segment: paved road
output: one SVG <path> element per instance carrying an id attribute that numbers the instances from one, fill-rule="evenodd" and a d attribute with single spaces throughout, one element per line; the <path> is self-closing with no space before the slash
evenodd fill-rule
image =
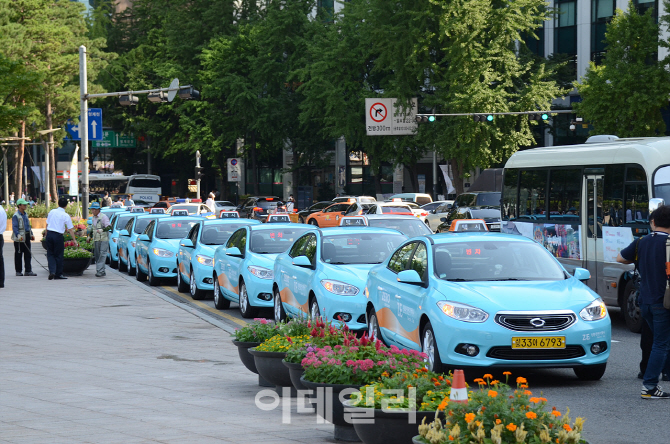
<path id="1" fill-rule="evenodd" d="M 227 333 L 244 322 L 235 308 L 219 312 L 210 301 L 193 301 L 170 285 L 151 288 L 111 269 L 106 279 L 96 279 L 90 269 L 84 276 L 63 281 L 46 281 L 46 273 L 35 264 L 36 278 L 7 276 L 6 288 L 0 291 L 0 443 L 175 443 L 258 442 L 279 443 L 302 442 L 332 442 L 331 426 L 316 423 L 315 415 L 297 414 L 293 403 L 291 424 L 282 424 L 281 410 L 260 411 L 253 402 L 258 389 L 255 376 L 243 368 Z M 513 374 L 527 377 L 532 391 L 542 394 L 561 411 L 570 406 L 572 417 L 586 417 L 585 433 L 591 444 L 668 443 L 666 426 L 670 415 L 670 401 L 642 401 L 639 396 L 641 384 L 636 378 L 639 357 L 638 336 L 627 331 L 617 311 L 613 309 L 613 349 L 608 371 L 599 382 L 579 382 L 570 370 L 518 370 Z M 5 246 L 6 271 L 12 272 L 11 244 Z M 36 258 L 45 263 L 40 244 L 34 246 Z"/>

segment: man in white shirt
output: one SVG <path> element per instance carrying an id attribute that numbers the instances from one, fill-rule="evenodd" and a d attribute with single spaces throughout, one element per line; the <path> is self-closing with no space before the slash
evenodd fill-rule
<path id="1" fill-rule="evenodd" d="M 79 246 L 76 240 L 71 217 L 64 211 L 68 204 L 68 198 L 61 197 L 58 201 L 59 208 L 50 211 L 47 218 L 46 224 L 47 236 L 46 234 L 47 256 L 49 271 L 48 279 L 67 279 L 63 274 L 64 234 L 65 230 L 67 229 L 77 247 Z"/>
<path id="2" fill-rule="evenodd" d="M 4 239 L 3 235 L 7 228 L 7 215 L 4 208 L 0 205 L 0 288 L 4 288 L 5 275 L 4 262 L 3 252 L 4 244 Z"/>

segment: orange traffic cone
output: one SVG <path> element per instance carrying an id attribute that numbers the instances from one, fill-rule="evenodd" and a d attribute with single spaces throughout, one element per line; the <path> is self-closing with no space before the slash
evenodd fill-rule
<path id="1" fill-rule="evenodd" d="M 463 370 L 454 370 L 451 390 L 450 397 L 450 401 L 458 403 L 468 403 L 468 394 L 467 389 L 465 385 L 465 381 L 464 374 Z"/>

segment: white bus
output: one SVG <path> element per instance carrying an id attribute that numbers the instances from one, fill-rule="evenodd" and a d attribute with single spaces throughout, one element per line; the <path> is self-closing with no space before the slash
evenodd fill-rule
<path id="1" fill-rule="evenodd" d="M 94 173 L 89 175 L 89 192 L 101 195 L 107 190 L 111 195 L 124 194 L 130 195 L 134 201 L 139 202 L 154 203 L 158 202 L 161 194 L 161 181 L 159 176 L 142 174 L 128 176 L 112 174 L 98 174 Z"/>
<path id="2" fill-rule="evenodd" d="M 527 236 L 541 243 L 572 273 L 576 267 L 587 268 L 592 275 L 587 285 L 600 295 L 607 305 L 621 307 L 629 330 L 640 331 L 643 321 L 640 315 L 630 274 L 634 266 L 615 263 L 618 252 L 635 238 L 649 233 L 648 215 L 652 210 L 670 200 L 670 137 L 618 139 L 610 135 L 608 142 L 596 143 L 608 137 L 591 137 L 585 144 L 539 148 L 516 152 L 506 163 L 501 201 L 502 231 Z"/>

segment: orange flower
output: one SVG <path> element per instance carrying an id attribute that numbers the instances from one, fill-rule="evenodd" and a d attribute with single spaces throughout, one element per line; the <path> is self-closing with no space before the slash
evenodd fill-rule
<path id="1" fill-rule="evenodd" d="M 437 409 L 440 410 L 444 410 L 446 408 L 447 404 L 446 397 L 445 400 L 444 400 L 439 404 Z"/>
<path id="2" fill-rule="evenodd" d="M 514 432 L 517 428 L 517 426 L 515 424 L 511 423 L 506 426 L 506 427 L 509 431 Z"/>
<path id="3" fill-rule="evenodd" d="M 385 377 L 389 377 L 389 373 L 385 371 L 386 372 L 383 372 L 381 376 Z"/>
<path id="4" fill-rule="evenodd" d="M 546 402 L 549 401 L 545 398 L 544 397 L 540 397 L 539 400 L 543 402 Z"/>
<path id="5" fill-rule="evenodd" d="M 568 432 L 572 431 L 572 429 L 570 425 L 568 424 L 563 424 L 563 428 Z"/>
<path id="6" fill-rule="evenodd" d="M 465 416 L 465 420 L 468 424 L 472 422 L 475 418 L 477 416 L 473 413 L 467 413 Z"/>
<path id="7" fill-rule="evenodd" d="M 493 379 L 493 376 L 490 374 L 486 374 L 482 377 L 485 379 Z"/>
<path id="8" fill-rule="evenodd" d="M 500 381 L 498 380 L 494 380 L 489 384 L 494 385 L 496 385 L 500 383 Z"/>
<path id="9" fill-rule="evenodd" d="M 497 397 L 498 393 L 498 392 L 493 390 L 489 390 L 488 392 L 488 396 L 493 398 Z"/>
<path id="10" fill-rule="evenodd" d="M 537 414 L 529 411 L 528 413 L 527 411 L 525 416 L 529 419 L 535 419 L 537 418 Z"/>
<path id="11" fill-rule="evenodd" d="M 508 371 L 506 371 L 502 373 L 504 374 L 502 375 L 510 376 L 508 375 L 512 375 L 512 373 Z"/>
<path id="12" fill-rule="evenodd" d="M 527 383 L 527 380 L 525 378 L 521 377 L 517 377 L 516 382 L 519 384 L 523 384 Z"/>
<path id="13" fill-rule="evenodd" d="M 476 426 L 479 427 L 481 425 L 481 421 L 477 420 L 478 421 L 475 421 Z"/>
<path id="14" fill-rule="evenodd" d="M 559 411 L 555 410 L 554 410 L 550 413 L 553 415 L 560 418 L 561 414 Z"/>
<path id="15" fill-rule="evenodd" d="M 536 397 L 531 397 L 529 401 L 533 403 L 539 403 L 540 401 L 540 399 Z"/>
<path id="16" fill-rule="evenodd" d="M 526 384 L 522 384 L 518 387 L 526 389 L 528 388 L 528 385 Z"/>
<path id="17" fill-rule="evenodd" d="M 495 422 L 496 424 L 500 424 L 502 421 L 500 419 L 496 419 Z"/>
<path id="18" fill-rule="evenodd" d="M 484 382 L 485 381 L 481 378 L 477 378 L 473 380 L 473 382 L 480 383 L 480 384 Z"/>
<path id="19" fill-rule="evenodd" d="M 449 438 L 450 441 L 454 441 L 455 440 L 454 436 L 450 435 Z"/>
<path id="20" fill-rule="evenodd" d="M 524 393 L 525 395 L 530 396 L 532 395 L 532 392 L 528 390 L 525 390 Z"/>

